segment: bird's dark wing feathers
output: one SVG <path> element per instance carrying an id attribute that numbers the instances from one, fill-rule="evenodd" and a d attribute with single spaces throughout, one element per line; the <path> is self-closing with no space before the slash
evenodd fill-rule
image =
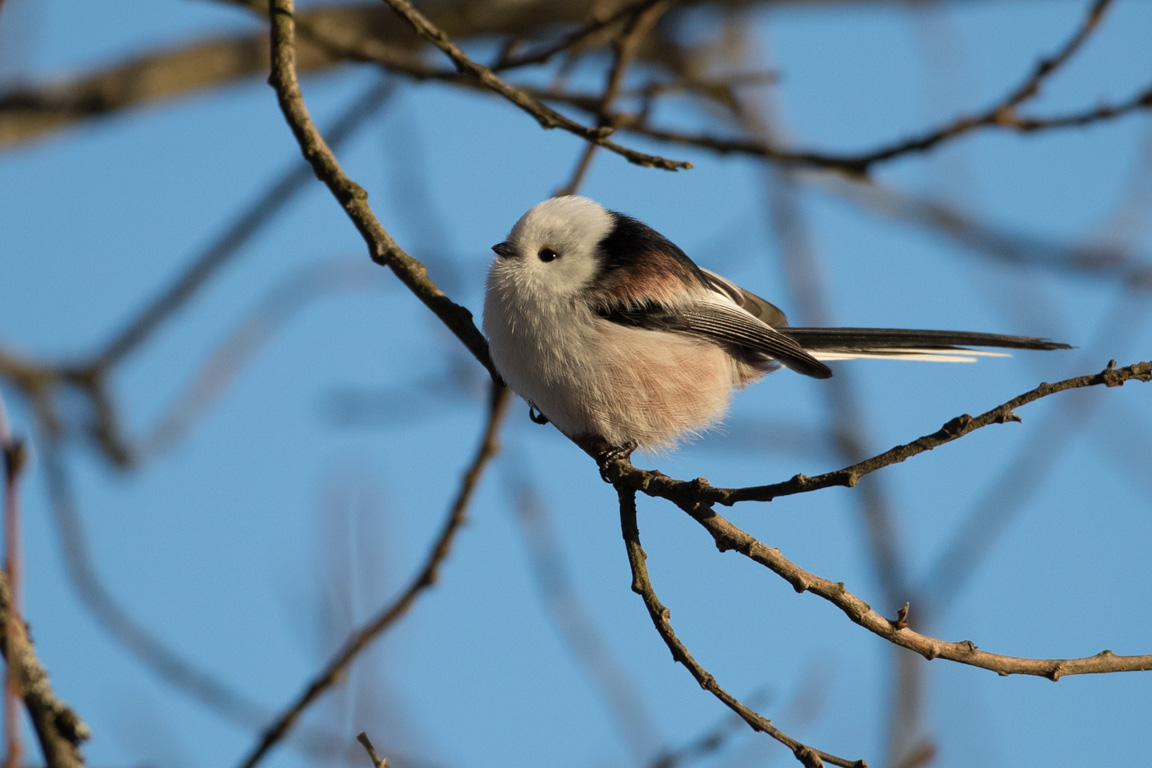
<path id="1" fill-rule="evenodd" d="M 729 297 L 736 304 L 766 324 L 777 329 L 785 327 L 788 323 L 784 312 L 766 300 L 706 269 L 700 268 L 709 287 Z"/>
<path id="2" fill-rule="evenodd" d="M 879 350 L 922 349 L 957 349 L 968 346 L 1044 350 L 1071 349 L 1069 345 L 1041 338 L 974 332 L 869 328 L 782 328 L 780 332 L 790 337 L 805 349 L 820 352 L 874 352 Z"/>
<path id="3" fill-rule="evenodd" d="M 832 371 L 808 352 L 898 354 L 900 350 L 929 349 L 959 349 L 961 345 L 1032 349 L 1061 349 L 1069 347 L 1046 339 L 970 332 L 857 328 L 789 328 L 783 311 L 760 297 L 695 264 L 678 246 L 640 221 L 612 211 L 613 227 L 599 246 L 601 271 L 598 283 L 611 282 L 612 274 L 629 273 L 624 285 L 670 277 L 687 284 L 695 284 L 728 298 L 735 306 L 701 301 L 687 308 L 672 310 L 655 302 L 637 303 L 636 297 L 620 287 L 588 297 L 595 303 L 605 302 L 596 312 L 604 319 L 627 326 L 692 335 L 732 349 L 734 354 L 755 365 L 775 360 L 800 373 L 817 378 L 830 378 Z M 659 264 L 659 275 L 650 274 L 652 264 Z M 655 253 L 665 258 L 663 262 L 649 258 Z"/>
<path id="4" fill-rule="evenodd" d="M 641 307 L 612 306 L 599 309 L 598 314 L 609 321 L 628 326 L 696 336 L 733 349 L 743 357 L 754 358 L 748 362 L 760 362 L 765 358 L 771 358 L 800 373 L 817 378 L 828 378 L 833 374 L 829 368 L 806 352 L 798 342 L 775 330 L 738 309 L 710 303 L 699 303 L 686 308 L 671 310 L 660 305 L 648 304 Z"/>
<path id="5" fill-rule="evenodd" d="M 663 235 L 637 219 L 614 211 L 610 211 L 614 226 L 600 243 L 600 267 L 603 274 L 620 269 L 632 269 L 648 261 L 652 253 L 658 253 L 671 258 L 685 279 L 710 288 L 706 273 L 680 248 Z"/>
<path id="6" fill-rule="evenodd" d="M 613 225 L 607 236 L 600 242 L 600 281 L 613 272 L 619 270 L 629 270 L 634 272 L 644 264 L 650 263 L 652 255 L 658 255 L 665 270 L 671 269 L 683 280 L 722 294 L 753 316 L 773 328 L 787 326 L 785 314 L 775 305 L 718 275 L 700 267 L 680 248 L 657 231 L 636 219 L 617 212 L 610 212 L 613 219 Z"/>

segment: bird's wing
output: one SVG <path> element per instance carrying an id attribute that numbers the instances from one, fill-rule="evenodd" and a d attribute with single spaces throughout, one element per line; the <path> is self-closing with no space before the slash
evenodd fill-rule
<path id="1" fill-rule="evenodd" d="M 766 300 L 748 291 L 720 276 L 706 269 L 700 268 L 709 286 L 729 298 L 740 307 L 764 323 L 774 328 L 786 327 L 788 323 L 784 312 Z"/>
<path id="2" fill-rule="evenodd" d="M 657 304 L 634 306 L 615 305 L 600 308 L 597 313 L 605 319 L 622 325 L 695 336 L 732 349 L 742 356 L 752 358 L 754 362 L 761 362 L 765 358 L 771 358 L 800 373 L 817 378 L 829 378 L 832 374 L 830 369 L 803 349 L 797 341 L 777 331 L 739 307 L 718 301 L 698 301 L 692 304 L 671 309 Z"/>

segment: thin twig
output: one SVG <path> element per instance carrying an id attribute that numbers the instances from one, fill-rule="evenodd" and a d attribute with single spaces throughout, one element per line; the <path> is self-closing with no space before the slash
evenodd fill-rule
<path id="1" fill-rule="evenodd" d="M 732 504 L 743 501 L 771 501 L 777 498 L 833 487 L 853 487 L 865 476 L 960 438 L 980 428 L 1019 420 L 1014 411 L 1019 407 L 1062 391 L 1093 386 L 1118 386 L 1128 381 L 1152 381 L 1152 361 L 1145 361 L 1118 369 L 1113 360 L 1102 372 L 1068 379 L 1051 384 L 1045 383 L 976 417 L 965 414 L 950 420 L 938 431 L 842 469 L 812 477 L 797 475 L 787 481 L 766 485 L 737 488 L 715 488 L 702 478 L 692 481 L 679 481 L 657 472 L 637 469 L 624 459 L 607 463 L 605 469 L 608 479 L 652 496 L 664 498 L 679 504 Z M 600 446 L 581 445 L 593 456 Z"/>
<path id="2" fill-rule="evenodd" d="M 601 128 L 612 127 L 611 108 L 621 90 L 626 70 L 633 60 L 639 47 L 659 18 L 671 7 L 673 0 L 657 0 L 653 2 L 646 0 L 631 18 L 622 33 L 617 45 L 613 64 L 608 73 L 597 111 L 598 124 Z M 569 182 L 555 192 L 555 197 L 576 194 L 585 177 L 598 148 L 596 143 L 587 143 Z"/>
<path id="3" fill-rule="evenodd" d="M 1152 108 L 1152 85 L 1119 102 L 1105 103 L 1078 111 L 1062 114 L 1026 117 L 1014 115 L 996 123 L 997 126 L 1025 133 L 1073 127 L 1083 127 L 1110 120 L 1141 110 Z"/>
<path id="4" fill-rule="evenodd" d="M 0 471 L 3 475 L 4 567 L 9 583 L 12 609 L 5 616 L 7 637 L 16 637 L 18 617 L 23 611 L 23 582 L 21 521 L 21 484 L 28 458 L 26 444 L 13 434 L 3 398 L 0 393 Z M 19 768 L 24 764 L 19 712 L 19 703 L 22 684 L 19 667 L 9 664 L 5 669 L 3 699 L 5 740 L 7 751 L 4 761 L 5 768 Z"/>
<path id="5" fill-rule="evenodd" d="M 4 617 L 0 624 L 0 648 L 8 662 L 9 667 L 17 670 L 16 676 L 21 682 L 21 696 L 25 703 L 42 749 L 47 768 L 83 768 L 84 764 L 79 747 L 91 734 L 86 724 L 57 697 L 51 686 L 46 670 L 37 658 L 33 644 L 23 621 L 16 612 L 12 603 L 7 576 L 0 572 L 0 613 Z"/>
<path id="6" fill-rule="evenodd" d="M 1113 0 L 1094 0 L 1082 22 L 1062 48 L 1055 54 L 1038 62 L 1029 76 L 1013 91 L 1009 93 L 996 111 L 1005 114 L 1038 94 L 1045 80 L 1071 59 L 1097 27 Z"/>
<path id="7" fill-rule="evenodd" d="M 610 125 L 610 109 L 621 90 L 626 72 L 635 58 L 640 46 L 646 38 L 653 27 L 676 0 L 656 0 L 656 2 L 647 2 L 636 12 L 625 28 L 617 45 L 613 64 L 609 71 L 602 94 L 598 117 L 601 125 Z"/>
<path id="8" fill-rule="evenodd" d="M 826 762 L 846 768 L 867 768 L 863 760 L 852 761 L 814 749 L 789 736 L 774 726 L 768 719 L 746 706 L 720 686 L 712 675 L 696 661 L 676 635 L 670 623 L 670 611 L 659 601 L 647 571 L 645 553 L 640 543 L 634 489 L 618 487 L 622 531 L 632 575 L 632 591 L 642 598 L 655 628 L 671 652 L 674 660 L 683 664 L 702 687 L 711 693 L 757 731 L 764 732 L 789 748 L 800 762 L 809 768 L 817 768 Z"/>
<path id="9" fill-rule="evenodd" d="M 1038 94 L 1042 85 L 1074 55 L 1097 27 L 1113 0 L 1095 0 L 1071 37 L 1054 55 L 1041 59 L 1025 79 L 995 104 L 981 112 L 958 117 L 949 123 L 865 153 L 845 154 L 785 149 L 760 139 L 733 139 L 660 130 L 641 125 L 626 126 L 629 130 L 670 143 L 707 148 L 720 152 L 752 155 L 787 164 L 838 170 L 853 175 L 866 175 L 875 164 L 914 153 L 926 152 L 949 140 L 981 128 L 997 128 L 1028 132 L 1085 125 L 1118 117 L 1139 109 L 1152 107 L 1152 87 L 1116 105 L 1101 105 L 1093 109 L 1049 118 L 1022 118 L 1015 113 L 1018 107 Z"/>
<path id="10" fill-rule="evenodd" d="M 377 65 L 389 73 L 398 74 L 419 82 L 432 81 L 489 93 L 489 89 L 473 77 L 455 70 L 429 64 L 419 51 L 414 51 L 390 45 L 376 37 L 362 35 L 352 38 L 343 37 L 333 32 L 329 25 L 315 23 L 311 14 L 296 15 L 296 30 L 300 41 L 306 41 L 320 47 L 333 57 L 350 61 Z M 565 104 L 594 114 L 599 101 L 598 95 L 590 92 L 565 91 L 528 85 L 517 85 L 523 92 L 538 100 Z M 252 8 L 265 15 L 265 11 L 256 0 L 219 0 Z"/>
<path id="11" fill-rule="evenodd" d="M 428 276 L 426 266 L 403 251 L 378 221 L 367 202 L 367 192 L 347 176 L 309 115 L 297 80 L 293 0 L 273 0 L 270 11 L 272 71 L 270 82 L 276 92 L 282 111 L 297 140 L 306 159 L 310 162 L 317 177 L 327 185 L 363 237 L 375 262 L 390 268 L 405 285 L 431 310 L 439 317 L 491 374 L 495 376 L 485 339 L 475 325 L 470 311 L 450 300 Z"/>
<path id="12" fill-rule="evenodd" d="M 671 144 L 709 150 L 722 155 L 741 155 L 756 157 L 786 165 L 840 172 L 852 177 L 866 176 L 875 165 L 914 153 L 927 151 L 946 141 L 981 128 L 998 129 L 1027 133 L 1092 125 L 1125 116 L 1138 111 L 1152 109 L 1152 85 L 1125 100 L 1069 113 L 1038 117 L 1021 117 L 1013 115 L 999 115 L 989 119 L 961 118 L 963 129 L 951 124 L 949 130 L 937 129 L 919 137 L 905 140 L 869 152 L 854 154 L 789 149 L 757 138 L 731 137 L 658 128 L 642 122 L 617 119 L 615 123 L 619 129 Z"/>
<path id="13" fill-rule="evenodd" d="M 373 744 L 365 732 L 361 732 L 356 738 L 364 747 L 374 767 L 375 768 L 388 768 L 387 759 L 379 756 Z"/>
<path id="14" fill-rule="evenodd" d="M 552 621 L 594 690 L 603 702 L 613 725 L 629 749 L 634 763 L 643 765 L 659 742 L 659 735 L 643 698 L 634 685 L 628 668 L 620 662 L 612 648 L 597 630 L 593 616 L 578 594 L 568 570 L 561 542 L 548 518 L 548 512 L 538 492 L 518 469 L 523 464 L 513 456 L 504 465 L 509 472 L 517 472 L 508 481 L 515 499 L 516 517 L 522 531 L 534 579 Z"/>
<path id="15" fill-rule="evenodd" d="M 564 36 L 556 42 L 516 56 L 506 51 L 493 67 L 493 71 L 502 71 L 522 67 L 526 65 L 547 63 L 556 54 L 571 50 L 585 39 L 626 17 L 635 17 L 644 12 L 650 7 L 666 0 L 640 0 L 624 6 L 601 19 L 593 19 Z"/>
<path id="16" fill-rule="evenodd" d="M 405 615 L 421 594 L 436 583 L 441 565 L 448 555 L 456 535 L 464 522 L 467 509 L 482 472 L 498 450 L 498 432 L 509 398 L 508 389 L 493 382 L 490 407 L 484 432 L 475 456 L 463 477 L 459 491 L 447 517 L 421 568 L 403 592 L 363 627 L 350 636 L 341 649 L 308 684 L 301 693 L 263 732 L 258 744 L 241 765 L 247 768 L 255 766 L 273 746 L 283 739 L 305 710 L 326 691 L 335 685 L 358 655 L 389 628 Z"/>
<path id="17" fill-rule="evenodd" d="M 389 72 L 421 82 L 434 81 L 488 93 L 493 92 L 474 77 L 456 70 L 429 64 L 420 51 L 397 46 L 363 31 L 355 35 L 314 12 L 304 12 L 295 16 L 298 41 L 316 45 L 334 59 L 374 64 Z M 731 102 L 731 89 L 736 86 L 763 83 L 774 77 L 773 73 L 754 73 L 735 74 L 723 79 L 678 77 L 672 82 L 659 82 L 620 91 L 622 97 L 641 98 L 648 105 L 647 112 L 656 97 L 677 92 L 689 92 L 726 105 Z M 514 86 L 538 101 L 565 104 L 596 117 L 602 101 L 602 94 L 568 90 L 555 87 L 539 87 L 524 83 Z M 267 15 L 267 4 L 256 0 L 217 0 L 251 9 L 263 18 Z M 609 116 L 612 125 L 637 124 L 636 116 L 617 113 Z M 654 0 L 645 0 L 637 6 L 650 6 Z M 635 10 L 623 9 L 619 17 Z M 494 72 L 503 70 L 494 66 Z"/>
<path id="18" fill-rule="evenodd" d="M 524 91 L 505 82 L 490 69 L 469 58 L 444 32 L 434 25 L 406 0 L 383 0 L 408 22 L 417 33 L 447 55 L 459 71 L 473 77 L 486 87 L 499 94 L 532 116 L 544 129 L 559 128 L 620 155 L 634 164 L 668 170 L 690 169 L 692 164 L 685 161 L 676 161 L 626 148 L 608 139 L 613 130 L 606 128 L 592 128 L 572 120 L 547 106 Z M 291 6 L 284 0 L 274 0 L 274 7 Z"/>
<path id="19" fill-rule="evenodd" d="M 785 558 L 778 549 L 768 547 L 705 505 L 678 504 L 711 534 L 719 551 L 735 550 L 772 571 L 791 584 L 797 592 L 810 592 L 830 602 L 846 614 L 852 621 L 888 641 L 916 652 L 929 660 L 941 658 L 992 671 L 1004 676 L 1015 674 L 1038 676 L 1054 681 L 1068 675 L 1095 674 L 1152 670 L 1152 654 L 1120 656 L 1107 649 L 1093 656 L 1067 659 L 1014 657 L 982 651 L 971 641 L 947 642 L 916 632 L 899 619 L 889 619 L 879 614 L 867 603 L 847 590 L 843 582 L 833 582 L 806 571 Z"/>

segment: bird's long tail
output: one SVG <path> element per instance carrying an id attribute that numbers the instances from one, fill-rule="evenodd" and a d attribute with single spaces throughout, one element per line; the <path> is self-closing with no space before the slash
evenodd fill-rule
<path id="1" fill-rule="evenodd" d="M 969 347 L 1042 350 L 1071 349 L 1069 345 L 1041 338 L 973 332 L 868 328 L 806 328 L 785 327 L 777 329 L 796 341 L 817 360 L 831 360 L 868 358 L 946 362 L 974 362 L 980 356 L 1005 356 L 1009 353 L 969 349 Z"/>

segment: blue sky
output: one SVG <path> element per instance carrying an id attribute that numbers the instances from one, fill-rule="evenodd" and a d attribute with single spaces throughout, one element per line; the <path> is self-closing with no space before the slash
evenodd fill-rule
<path id="1" fill-rule="evenodd" d="M 348 633 L 406 584 L 441 522 L 484 424 L 484 374 L 392 276 L 369 265 L 362 240 L 318 182 L 297 196 L 190 305 L 123 363 L 111 381 L 131 435 L 145 432 L 236 324 L 281 281 L 319 263 L 344 263 L 349 287 L 306 303 L 259 351 L 180 443 L 142 468 L 121 472 L 79 441 L 64 453 L 96 570 L 119 602 L 174 649 L 273 712 L 288 703 Z M 487 473 L 440 581 L 305 720 L 348 738 L 365 729 L 383 750 L 442 766 L 635 764 L 631 753 L 546 611 L 515 508 L 516 489 L 532 488 L 546 512 L 577 595 L 641 698 L 655 747 L 677 748 L 728 715 L 672 661 L 630 586 L 613 493 L 579 451 L 550 427 L 536 427 L 516 400 L 503 433 L 504 453 Z M 1149 652 L 1149 389 L 1138 386 L 1070 393 L 1020 409 L 1023 423 L 990 428 L 870 478 L 892 498 L 903 566 L 917 584 L 979 504 L 1003 529 L 929 632 L 1001 653 L 1046 657 Z M 105 342 L 278 176 L 300 160 L 269 87 L 258 79 L 100 121 L 0 153 L 0 342 L 41 358 L 68 360 Z M 917 438 L 958 414 L 984 411 L 1040 383 L 1150 358 L 1146 300 L 1105 277 L 1007 264 L 929 232 L 860 209 L 834 190 L 805 185 L 801 209 L 838 324 L 956 328 L 1053 336 L 1078 349 L 956 366 L 861 362 L 850 369 L 871 453 Z M 759 56 L 781 79 L 768 91 L 795 144 L 832 150 L 864 150 L 995 101 L 1075 29 L 1085 2 L 972 2 L 915 14 L 904 5 L 787 7 L 751 16 Z M 884 766 L 895 650 L 839 613 L 733 554 L 721 555 L 694 522 L 666 504 L 642 498 L 639 521 L 654 581 L 681 639 L 736 696 L 763 695 L 763 712 L 785 731 L 821 749 Z M 388 230 L 458 302 L 479 314 L 489 249 L 523 212 L 565 181 L 583 147 L 490 96 L 404 82 L 338 154 Z M 158 679 L 96 623 L 69 580 L 39 457 L 28 474 L 25 529 L 27 617 L 56 689 L 92 726 L 88 765 L 235 766 L 256 738 Z M 1004 229 L 1059 243 L 1113 243 L 1148 260 L 1147 198 L 1128 228 L 1115 219 L 1150 141 L 1146 114 L 1097 126 L 1028 136 L 986 131 L 878 169 L 879 183 L 944 200 Z M 929 662 L 922 719 L 940 765 L 1094 765 L 1101 755 L 1146 753 L 1152 692 L 1141 674 L 1068 678 L 1057 683 Z M 698 261 L 779 304 L 799 321 L 768 212 L 762 165 L 628 139 L 627 145 L 692 160 L 695 170 L 674 174 L 637 168 L 610 154 L 598 155 L 582 192 L 657 227 Z M 207 3 L 76 4 L 6 0 L 0 18 L 0 74 L 39 82 L 203 34 L 256 28 L 239 10 Z M 745 486 L 838 468 L 818 382 L 782 372 L 738 395 L 726 428 L 670 455 L 642 461 L 675 476 Z M 837 489 L 726 511 L 732 520 L 810 571 L 840 581 L 869 602 L 881 598 L 852 490 Z M 1028 109 L 1046 115 L 1124 98 L 1148 84 L 1152 3 L 1119 0 L 1089 44 Z M 373 70 L 350 66 L 303 81 L 310 109 L 322 127 L 378 80 Z M 709 765 L 755 765 L 792 758 L 764 737 L 741 731 Z M 16 429 L 37 439 L 27 402 L 0 381 Z M 675 103 L 658 111 L 665 125 L 706 126 L 707 116 Z M 290 746 L 277 749 L 265 764 L 287 768 L 317 762 Z M 1021 491 L 1029 471 L 1044 473 L 1035 491 Z"/>

